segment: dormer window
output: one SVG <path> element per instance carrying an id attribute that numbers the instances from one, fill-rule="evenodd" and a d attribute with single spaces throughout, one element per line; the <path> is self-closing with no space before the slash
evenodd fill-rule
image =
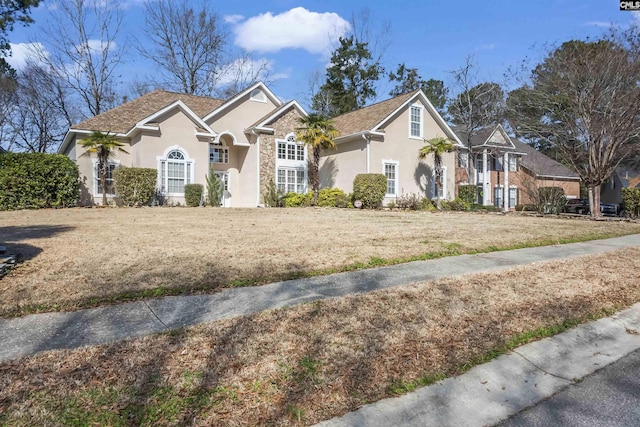
<path id="1" fill-rule="evenodd" d="M 422 115 L 423 107 L 416 105 L 410 106 L 410 114 L 409 121 L 410 132 L 409 134 L 411 138 L 423 138 L 423 130 Z"/>

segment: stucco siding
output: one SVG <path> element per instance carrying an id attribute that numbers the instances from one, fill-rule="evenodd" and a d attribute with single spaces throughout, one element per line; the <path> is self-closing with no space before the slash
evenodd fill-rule
<path id="1" fill-rule="evenodd" d="M 323 150 L 321 154 L 320 168 L 320 188 L 339 188 L 348 193 L 353 191 L 353 181 L 356 175 L 367 172 L 366 157 L 366 141 L 361 138 L 354 141 L 338 144 L 335 150 L 331 149 Z M 380 170 L 372 165 L 371 173 L 380 173 Z M 375 144 L 375 141 L 371 141 L 371 145 Z"/>

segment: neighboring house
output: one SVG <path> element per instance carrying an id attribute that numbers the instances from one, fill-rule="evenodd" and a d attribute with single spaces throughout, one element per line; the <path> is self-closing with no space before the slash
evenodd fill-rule
<path id="1" fill-rule="evenodd" d="M 477 203 L 501 207 L 505 210 L 514 209 L 517 204 L 531 204 L 539 187 L 562 187 L 567 198 L 578 198 L 580 194 L 580 178 L 576 173 L 554 160 L 515 138 L 509 137 L 502 125 L 490 128 L 485 128 L 474 134 L 471 140 L 471 154 L 466 146 L 459 151 L 456 169 L 456 195 L 458 185 L 477 185 Z M 467 134 L 457 127 L 455 130 L 461 141 L 467 142 Z M 468 176 L 467 165 L 471 161 L 472 176 Z"/>
<path id="2" fill-rule="evenodd" d="M 260 205 L 267 185 L 272 179 L 282 191 L 306 192 L 307 180 L 307 151 L 305 146 L 295 140 L 295 130 L 298 118 L 307 114 L 295 100 L 284 104 L 262 83 L 257 83 L 228 100 L 210 98 L 157 90 L 73 126 L 68 132 L 59 150 L 77 162 L 82 180 L 81 203 L 87 205 L 100 203 L 102 191 L 98 174 L 96 156 L 86 151 L 79 143 L 95 131 L 108 132 L 114 135 L 124 144 L 123 151 L 115 153 L 111 160 L 107 183 L 107 192 L 110 200 L 116 199 L 111 172 L 119 166 L 152 168 L 158 170 L 158 191 L 171 202 L 184 203 L 184 185 L 191 183 L 205 184 L 205 179 L 211 170 L 223 179 L 225 188 L 222 205 L 228 207 L 253 207 Z"/>
<path id="3" fill-rule="evenodd" d="M 399 195 L 415 193 L 432 199 L 437 197 L 448 199 L 454 199 L 455 183 L 454 175 L 455 163 L 455 153 L 446 153 L 443 157 L 443 188 L 441 194 L 436 195 L 433 156 L 421 161 L 419 157 L 419 149 L 425 145 L 425 140 L 440 136 L 445 136 L 460 145 L 458 138 L 421 91 L 417 90 L 334 118 L 334 126 L 341 134 L 336 140 L 336 150 L 323 150 L 320 166 L 320 187 L 337 187 L 347 192 L 353 191 L 353 182 L 356 175 L 364 173 L 379 173 L 387 176 L 387 190 L 385 198 L 385 204 L 396 199 Z"/>
<path id="4" fill-rule="evenodd" d="M 622 204 L 622 188 L 640 188 L 640 170 L 631 167 L 623 166 L 619 166 L 614 173 L 601 187 L 601 203 L 612 204 Z"/>

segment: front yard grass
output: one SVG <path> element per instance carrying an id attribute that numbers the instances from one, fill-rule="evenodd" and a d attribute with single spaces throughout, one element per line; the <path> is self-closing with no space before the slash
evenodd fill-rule
<path id="1" fill-rule="evenodd" d="M 222 287 L 252 285 L 273 281 L 452 255 L 602 238 L 640 232 L 640 224 L 625 222 L 600 222 L 560 218 L 542 218 L 526 216 L 443 212 L 439 213 L 345 210 L 316 208 L 300 209 L 221 209 L 199 208 L 93 209 L 76 209 L 0 212 L 0 244 L 4 244 L 24 262 L 0 281 L 0 316 L 6 317 L 38 311 L 67 310 L 132 299 L 192 292 L 213 292 Z"/>
<path id="2" fill-rule="evenodd" d="M 640 247 L 600 255 L 534 264 L 496 273 L 475 274 L 341 298 L 323 300 L 128 341 L 74 350 L 52 351 L 0 365 L 0 425 L 24 426 L 39 425 L 268 425 L 307 425 L 336 416 L 385 397 L 403 393 L 464 371 L 528 341 L 553 334 L 584 321 L 610 314 L 640 300 Z"/>

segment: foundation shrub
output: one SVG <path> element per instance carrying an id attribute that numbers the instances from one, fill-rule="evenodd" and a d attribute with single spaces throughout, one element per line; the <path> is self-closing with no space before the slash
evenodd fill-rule
<path id="1" fill-rule="evenodd" d="M 116 193 L 121 204 L 125 206 L 145 206 L 151 204 L 156 193 L 157 175 L 157 170 L 150 168 L 132 168 L 121 166 L 114 170 L 113 175 Z"/>
<path id="2" fill-rule="evenodd" d="M 203 195 L 204 188 L 202 184 L 186 184 L 184 187 L 185 200 L 185 204 L 190 207 L 195 207 L 200 206 Z"/>
<path id="3" fill-rule="evenodd" d="M 362 207 L 369 209 L 376 209 L 381 206 L 387 189 L 387 180 L 385 174 L 359 174 L 354 178 L 353 189 L 353 198 L 362 202 Z"/>

